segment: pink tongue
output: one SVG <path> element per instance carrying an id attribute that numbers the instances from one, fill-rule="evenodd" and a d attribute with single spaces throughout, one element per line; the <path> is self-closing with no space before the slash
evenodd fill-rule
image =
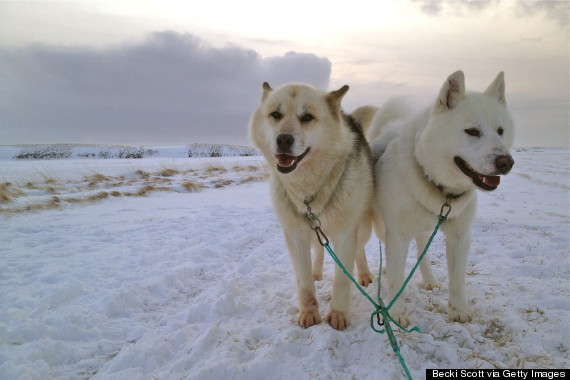
<path id="1" fill-rule="evenodd" d="M 278 161 L 279 165 L 285 167 L 291 166 L 294 162 L 296 158 L 297 157 L 285 154 L 281 154 L 275 156 Z"/>
<path id="2" fill-rule="evenodd" d="M 500 177 L 498 176 L 483 176 L 483 182 L 488 185 L 490 186 L 497 187 L 500 183 Z"/>

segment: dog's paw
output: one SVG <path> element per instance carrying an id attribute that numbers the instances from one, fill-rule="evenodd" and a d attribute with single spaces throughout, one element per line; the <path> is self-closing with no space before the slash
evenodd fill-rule
<path id="1" fill-rule="evenodd" d="M 362 286 L 366 287 L 373 282 L 374 278 L 374 277 L 369 271 L 368 273 L 360 274 L 359 272 L 358 277 L 358 283 Z"/>
<path id="2" fill-rule="evenodd" d="M 396 315 L 392 315 L 393 320 L 401 326 L 403 327 L 407 327 L 409 326 L 411 321 L 408 315 L 406 314 L 400 314 Z"/>
<path id="3" fill-rule="evenodd" d="M 331 326 L 332 327 L 337 330 L 342 330 L 346 329 L 349 325 L 349 321 L 347 317 L 346 317 L 344 313 L 332 310 L 333 311 L 330 311 L 326 318 L 327 321 Z"/>
<path id="4" fill-rule="evenodd" d="M 307 328 L 320 323 L 321 321 L 321 317 L 318 311 L 319 310 L 315 311 L 307 310 L 309 311 L 300 311 L 297 317 L 298 324 L 303 327 Z"/>
<path id="5" fill-rule="evenodd" d="M 423 282 L 421 286 L 423 290 L 424 289 L 427 290 L 431 290 L 440 289 L 442 285 L 439 282 L 435 281 L 433 282 Z"/>
<path id="6" fill-rule="evenodd" d="M 450 308 L 449 313 L 448 311 L 448 316 L 451 321 L 463 323 L 467 323 L 471 322 L 471 316 L 468 312 L 464 311 L 460 311 Z"/>

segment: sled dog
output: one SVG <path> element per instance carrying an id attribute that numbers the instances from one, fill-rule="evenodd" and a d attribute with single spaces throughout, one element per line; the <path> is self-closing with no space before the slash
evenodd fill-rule
<path id="1" fill-rule="evenodd" d="M 271 175 L 271 190 L 274 209 L 283 228 L 286 243 L 296 275 L 299 305 L 298 323 L 305 328 L 320 323 L 321 319 L 313 281 L 321 277 L 323 253 L 308 219 L 308 205 L 321 224 L 321 229 L 330 240 L 338 257 L 350 271 L 354 265 L 359 222 L 369 207 L 373 193 L 373 168 L 369 146 L 360 127 L 351 116 L 344 114 L 341 109 L 341 100 L 348 90 L 346 85 L 338 90 L 327 93 L 303 84 L 290 84 L 274 90 L 264 82 L 260 106 L 251 117 L 249 129 L 250 139 L 261 152 L 268 163 Z M 335 274 L 331 302 L 326 319 L 334 329 L 344 330 L 349 324 L 349 297 L 352 284 L 337 266 Z M 360 284 L 367 285 L 373 280 L 363 254 L 358 254 L 356 258 Z M 315 249 L 315 262 L 312 270 L 310 251 L 312 244 Z"/>
<path id="2" fill-rule="evenodd" d="M 447 203 L 452 208 L 448 218 L 441 227 L 446 237 L 446 249 L 449 283 L 448 316 L 451 321 L 467 322 L 471 320 L 465 290 L 466 266 L 471 237 L 470 231 L 476 208 L 477 190 L 493 191 L 500 185 L 500 176 L 510 171 L 514 163 L 509 151 L 514 139 L 513 123 L 506 106 L 504 75 L 501 71 L 484 93 L 466 92 L 464 73 L 458 70 L 446 79 L 433 106 L 419 113 L 412 112 L 403 99 L 391 99 L 377 111 L 371 123 L 368 136 L 375 164 L 376 191 L 372 205 L 376 234 L 385 244 L 387 262 L 386 271 L 389 299 L 393 298 L 404 282 L 405 262 L 410 242 L 414 238 L 420 255 L 436 225 L 443 205 Z M 441 287 L 431 270 L 427 254 L 420 265 L 424 289 Z M 402 325 L 409 325 L 403 294 L 391 309 L 392 316 Z"/>

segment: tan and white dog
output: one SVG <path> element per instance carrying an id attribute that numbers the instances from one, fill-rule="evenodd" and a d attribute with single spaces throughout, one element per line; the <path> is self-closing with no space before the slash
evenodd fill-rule
<path id="1" fill-rule="evenodd" d="M 260 108 L 252 116 L 249 129 L 250 139 L 262 153 L 267 161 L 271 172 L 271 189 L 274 208 L 284 230 L 285 239 L 296 274 L 299 304 L 298 323 L 305 328 L 320 323 L 321 319 L 313 280 L 322 277 L 322 247 L 317 247 L 314 269 L 311 264 L 310 250 L 316 239 L 307 219 L 307 203 L 320 221 L 322 230 L 329 238 L 338 257 L 350 271 L 354 265 L 359 222 L 370 205 L 374 186 L 372 162 L 369 147 L 361 129 L 352 118 L 342 112 L 340 103 L 349 86 L 345 86 L 328 94 L 305 84 L 290 84 L 274 90 L 264 82 Z M 341 330 L 349 325 L 349 298 L 352 284 L 340 269 L 336 268 L 330 307 L 326 319 L 333 328 Z M 366 286 L 373 280 L 363 254 L 359 254 L 356 259 L 361 283 Z"/>
<path id="2" fill-rule="evenodd" d="M 451 205 L 451 212 L 442 229 L 446 236 L 446 250 L 449 280 L 449 318 L 453 321 L 466 322 L 471 320 L 465 289 L 466 267 L 471 238 L 471 227 L 476 209 L 477 190 L 492 191 L 498 187 L 501 175 L 507 174 L 515 163 L 509 152 L 514 138 L 514 127 L 506 105 L 504 76 L 502 71 L 483 93 L 466 93 L 464 73 L 458 70 L 446 79 L 433 106 L 417 114 L 401 99 L 392 99 L 378 110 L 361 111 L 370 119 L 370 112 L 376 113 L 370 125 L 369 136 L 373 156 L 376 161 L 376 190 L 373 206 L 376 233 L 386 246 L 388 291 L 390 301 L 404 282 L 405 262 L 411 240 L 415 238 L 420 255 L 436 224 L 443 205 L 447 202 Z M 440 286 L 431 270 L 427 255 L 420 265 L 424 288 L 430 289 Z M 401 325 L 408 325 L 409 321 L 403 296 L 392 307 L 391 314 Z"/>

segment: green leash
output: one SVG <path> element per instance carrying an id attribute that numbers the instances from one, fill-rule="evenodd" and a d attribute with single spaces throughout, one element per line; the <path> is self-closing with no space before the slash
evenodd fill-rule
<path id="1" fill-rule="evenodd" d="M 316 234 L 319 242 L 327 251 L 335 262 L 343 272 L 354 284 L 364 297 L 368 299 L 375 309 L 370 318 L 370 326 L 372 330 L 378 333 L 386 333 L 390 342 L 391 346 L 399 361 L 408 379 L 412 380 L 412 377 L 406 365 L 390 323 L 394 323 L 398 328 L 407 333 L 414 331 L 421 332 L 418 326 L 408 330 L 395 321 L 389 313 L 389 310 L 401 295 L 427 252 L 434 238 L 442 224 L 446 221 L 448 216 L 451 211 L 451 207 L 447 200 L 442 206 L 438 218 L 438 222 L 423 251 L 398 292 L 386 308 L 381 296 L 382 249 L 380 244 L 380 261 L 378 279 L 378 288 L 377 301 L 374 301 L 370 295 L 365 291 L 349 272 L 329 245 L 329 240 L 321 229 L 321 222 L 311 211 L 310 203 L 313 199 L 304 202 L 307 208 L 306 218 L 308 218 L 310 227 Z M 378 326 L 383 326 L 383 329 L 376 328 L 374 322 L 376 316 Z"/>

